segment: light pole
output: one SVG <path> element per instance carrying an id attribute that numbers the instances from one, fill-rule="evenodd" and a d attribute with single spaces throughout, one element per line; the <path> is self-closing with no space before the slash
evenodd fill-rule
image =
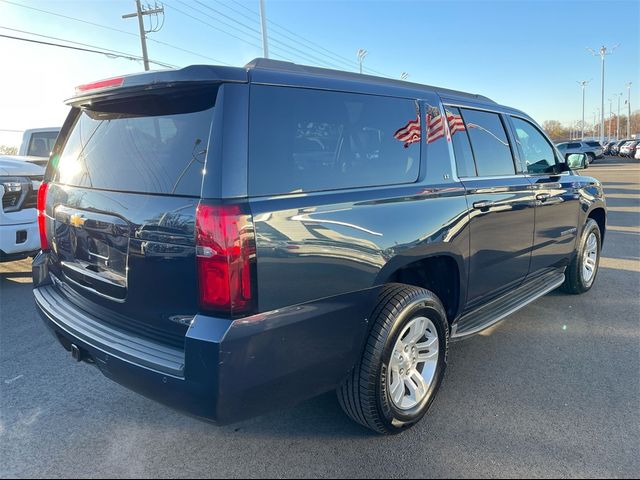
<path id="1" fill-rule="evenodd" d="M 623 94 L 622 92 L 617 95 L 618 99 L 617 121 L 616 130 L 616 141 L 619 141 L 620 137 L 620 101 Z"/>
<path id="2" fill-rule="evenodd" d="M 268 44 L 267 25 L 266 14 L 265 9 L 264 0 L 260 0 L 259 4 L 260 10 L 260 17 L 262 38 L 263 54 L 264 58 L 269 58 Z"/>
<path id="3" fill-rule="evenodd" d="M 584 141 L 584 136 L 585 114 L 585 90 L 590 81 L 582 80 L 584 81 L 578 81 L 577 83 L 581 86 L 582 92 L 582 114 L 581 135 L 581 140 Z"/>
<path id="4" fill-rule="evenodd" d="M 608 142 L 611 141 L 611 133 L 612 119 L 613 115 L 612 108 L 613 99 L 612 98 L 608 98 L 608 99 L 610 106 L 610 116 L 609 118 L 607 132 Z"/>
<path id="5" fill-rule="evenodd" d="M 604 118 L 605 114 L 604 105 L 605 77 L 605 59 L 607 55 L 611 55 L 615 49 L 620 45 L 616 44 L 609 50 L 604 44 L 597 53 L 594 49 L 587 48 L 592 54 L 592 55 L 601 57 L 601 100 L 600 123 L 600 140 L 602 144 L 604 141 L 604 125 L 605 121 Z"/>
<path id="6" fill-rule="evenodd" d="M 368 55 L 368 51 L 365 49 L 363 49 L 362 48 L 357 50 L 356 55 L 357 53 L 357 58 L 359 65 L 359 70 L 360 74 L 363 74 L 363 70 L 362 66 L 364 58 Z"/>
<path id="7" fill-rule="evenodd" d="M 628 90 L 628 95 L 627 104 L 628 108 L 627 129 L 627 137 L 625 138 L 630 138 L 630 130 L 631 116 L 631 112 L 630 95 L 632 82 L 628 82 L 626 85 Z"/>

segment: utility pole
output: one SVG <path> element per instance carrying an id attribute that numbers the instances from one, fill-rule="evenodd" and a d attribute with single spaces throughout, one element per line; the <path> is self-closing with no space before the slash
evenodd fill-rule
<path id="1" fill-rule="evenodd" d="M 582 114 L 581 135 L 581 140 L 584 141 L 585 119 L 585 90 L 590 81 L 582 80 L 584 81 L 578 81 L 577 83 L 581 86 L 582 92 Z"/>
<path id="2" fill-rule="evenodd" d="M 269 58 L 268 46 L 267 25 L 266 14 L 265 9 L 264 0 L 260 0 L 260 18 L 261 24 L 262 38 L 263 54 L 264 58 Z"/>
<path id="3" fill-rule="evenodd" d="M 604 134 L 605 112 L 604 108 L 605 102 L 604 98 L 605 96 L 605 59 L 607 55 L 611 55 L 615 49 L 620 45 L 616 44 L 609 50 L 606 46 L 602 46 L 598 52 L 592 49 L 588 48 L 592 55 L 601 57 L 601 92 L 600 131 L 600 139 L 601 143 L 604 143 Z"/>
<path id="4" fill-rule="evenodd" d="M 628 95 L 627 104 L 628 108 L 627 129 L 627 139 L 630 138 L 631 132 L 630 134 L 631 113 L 630 95 L 632 82 L 628 82 L 626 85 L 628 90 Z"/>
<path id="5" fill-rule="evenodd" d="M 143 9 L 140 0 L 136 0 L 136 5 L 137 11 L 134 13 L 123 15 L 122 18 L 125 19 L 136 17 L 138 18 L 139 30 L 141 40 L 143 59 L 145 71 L 149 71 L 149 64 L 146 40 L 146 33 L 160 30 L 152 29 L 148 32 L 145 30 L 144 21 L 144 15 L 156 15 L 161 13 L 164 14 L 164 7 L 156 4 L 155 8 L 149 8 Z"/>
<path id="6" fill-rule="evenodd" d="M 359 70 L 360 74 L 363 74 L 363 70 L 362 66 L 364 58 L 368 55 L 368 51 L 364 49 L 360 48 L 362 49 L 358 49 L 356 53 L 358 62 L 359 64 Z"/>

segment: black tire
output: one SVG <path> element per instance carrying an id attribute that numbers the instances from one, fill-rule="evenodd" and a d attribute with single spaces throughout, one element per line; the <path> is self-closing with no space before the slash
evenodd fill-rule
<path id="1" fill-rule="evenodd" d="M 587 164 L 588 165 L 594 162 L 595 162 L 596 157 L 595 156 L 593 153 L 588 153 L 586 154 L 588 159 Z"/>
<path id="2" fill-rule="evenodd" d="M 594 219 L 588 219 L 584 227 L 576 248 L 576 252 L 572 261 L 565 271 L 565 281 L 561 287 L 564 292 L 572 294 L 581 294 L 590 290 L 595 282 L 598 273 L 602 244 L 601 233 L 598 225 Z M 587 282 L 582 274 L 584 259 L 584 253 L 588 238 L 594 232 L 597 242 L 597 256 L 595 272 Z"/>
<path id="3" fill-rule="evenodd" d="M 442 382 L 446 368 L 448 350 L 449 328 L 445 311 L 438 297 L 426 289 L 400 284 L 389 284 L 382 288 L 371 318 L 372 328 L 362 357 L 349 376 L 338 389 L 338 399 L 345 412 L 356 422 L 380 434 L 398 434 L 414 425 L 422 419 L 433 402 Z M 419 314 L 431 320 L 437 331 L 440 346 L 435 375 L 424 399 L 414 409 L 403 411 L 396 408 L 390 398 L 387 383 L 387 367 L 397 340 L 405 325 Z"/>

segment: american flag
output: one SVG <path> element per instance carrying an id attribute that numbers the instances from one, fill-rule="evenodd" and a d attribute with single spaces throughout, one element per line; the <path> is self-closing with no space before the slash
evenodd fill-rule
<path id="1" fill-rule="evenodd" d="M 403 127 L 399 129 L 394 133 L 394 137 L 398 140 L 404 143 L 404 147 L 407 148 L 410 144 L 415 143 L 420 141 L 421 137 L 421 131 L 420 118 L 419 113 L 415 119 L 411 120 Z"/>
<path id="2" fill-rule="evenodd" d="M 431 107 L 427 112 L 427 143 L 431 143 L 445 136 L 446 131 L 442 116 L 439 109 L 436 107 Z"/>
<path id="3" fill-rule="evenodd" d="M 461 115 L 454 114 L 448 111 L 446 112 L 449 125 L 451 137 L 457 132 L 461 132 L 465 130 L 465 126 Z"/>

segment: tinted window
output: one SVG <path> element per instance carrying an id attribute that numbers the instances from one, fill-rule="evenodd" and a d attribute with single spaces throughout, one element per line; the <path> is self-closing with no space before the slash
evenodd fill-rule
<path id="1" fill-rule="evenodd" d="M 570 143 L 568 146 L 569 149 L 576 149 L 581 148 L 581 144 L 579 143 Z"/>
<path id="2" fill-rule="evenodd" d="M 457 169 L 459 178 L 465 177 L 476 176 L 476 171 L 473 154 L 466 128 L 459 109 L 454 107 L 446 107 L 446 111 L 456 162 Z"/>
<path id="3" fill-rule="evenodd" d="M 556 160 L 553 148 L 537 128 L 528 122 L 518 118 L 511 118 L 516 132 L 516 140 L 522 156 L 526 163 L 528 173 L 552 173 L 556 164 Z"/>
<path id="4" fill-rule="evenodd" d="M 462 114 L 471 142 L 472 148 L 476 163 L 477 172 L 478 176 L 490 176 L 511 175 L 515 173 L 515 169 L 512 155 L 505 130 L 499 115 L 482 111 L 462 109 Z"/>
<path id="5" fill-rule="evenodd" d="M 411 100 L 304 89 L 260 86 L 253 86 L 251 94 L 249 157 L 249 190 L 251 195 L 267 195 L 416 182 L 419 171 L 421 127 L 417 103 Z"/>
<path id="6" fill-rule="evenodd" d="M 567 149 L 568 148 L 568 144 L 564 143 L 563 144 L 559 144 L 558 143 L 557 148 L 562 151 Z"/>
<path id="7" fill-rule="evenodd" d="M 587 145 L 594 147 L 601 147 L 601 144 L 599 142 L 593 141 L 589 141 L 591 142 L 587 142 L 586 141 Z"/>
<path id="8" fill-rule="evenodd" d="M 53 149 L 58 133 L 56 132 L 37 132 L 32 134 L 28 150 L 27 155 L 31 156 L 48 157 Z"/>
<path id="9" fill-rule="evenodd" d="M 115 103 L 95 105 L 92 110 L 83 110 L 79 115 L 67 139 L 59 159 L 53 158 L 52 163 L 55 168 L 54 181 L 71 185 L 121 191 L 199 196 L 205 169 L 205 162 L 215 98 L 215 89 L 208 87 L 202 89 L 174 90 L 169 94 L 138 97 Z"/>

